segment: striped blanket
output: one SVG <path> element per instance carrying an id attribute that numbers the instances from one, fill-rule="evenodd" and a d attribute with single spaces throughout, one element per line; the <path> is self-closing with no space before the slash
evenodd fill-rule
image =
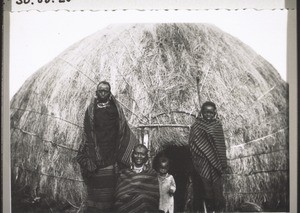
<path id="1" fill-rule="evenodd" d="M 95 122 L 94 114 L 96 99 L 92 99 L 91 103 L 86 111 L 84 122 L 83 140 L 80 146 L 77 157 L 77 161 L 80 165 L 82 170 L 83 176 L 87 173 L 95 171 L 96 166 L 96 162 L 101 162 L 101 157 L 99 147 L 97 143 L 95 127 L 94 120 Z M 112 100 L 117 108 L 119 118 L 118 127 L 118 131 L 116 149 L 116 161 L 123 165 L 130 166 L 130 155 L 135 145 L 138 144 L 138 140 L 130 129 L 129 127 L 123 111 L 117 100 L 112 96 Z"/>
<path id="2" fill-rule="evenodd" d="M 200 176 L 213 181 L 214 182 L 219 178 L 222 171 L 226 166 L 226 149 L 223 130 L 222 125 L 219 120 L 208 121 L 201 118 L 197 118 L 195 123 L 192 125 L 190 133 L 189 141 L 189 145 L 192 156 L 193 163 L 196 170 Z"/>
<path id="3" fill-rule="evenodd" d="M 226 149 L 223 130 L 222 125 L 219 120 L 208 121 L 198 117 L 194 123 L 191 128 L 189 140 L 189 145 L 192 157 L 192 159 L 196 175 L 194 177 L 195 194 L 194 192 L 195 199 L 201 198 L 202 199 L 209 200 L 218 205 L 223 205 L 224 199 L 222 189 L 222 182 L 221 175 L 227 164 L 226 161 Z"/>
<path id="4" fill-rule="evenodd" d="M 136 173 L 130 169 L 125 170 L 121 172 L 116 189 L 115 198 L 115 208 L 116 212 L 131 213 L 157 212 L 159 207 L 159 188 L 157 174 L 153 169 L 150 168 L 145 170 L 140 173 Z"/>

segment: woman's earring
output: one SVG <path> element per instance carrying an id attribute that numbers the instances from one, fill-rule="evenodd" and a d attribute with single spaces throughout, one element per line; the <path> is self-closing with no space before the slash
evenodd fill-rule
<path id="1" fill-rule="evenodd" d="M 215 118 L 215 119 L 219 119 L 219 116 L 217 112 L 216 111 Z"/>
<path id="2" fill-rule="evenodd" d="M 199 114 L 199 118 L 203 118 L 202 111 L 200 111 Z"/>
<path id="3" fill-rule="evenodd" d="M 131 169 L 133 169 L 133 160 L 132 162 L 133 150 L 132 152 L 129 159 L 129 164 Z"/>

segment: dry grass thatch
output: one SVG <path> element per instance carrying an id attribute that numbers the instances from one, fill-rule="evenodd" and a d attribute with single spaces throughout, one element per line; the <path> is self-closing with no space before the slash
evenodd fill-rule
<path id="1" fill-rule="evenodd" d="M 189 114 L 197 115 L 199 107 L 195 77 L 200 77 L 201 101 L 212 100 L 217 104 L 219 115 L 223 123 L 229 160 L 234 173 L 226 177 L 226 191 L 230 210 L 234 210 L 240 202 L 256 202 L 275 208 L 279 204 L 288 207 L 288 96 L 287 85 L 272 66 L 249 47 L 238 40 L 213 26 L 205 24 L 134 24 L 132 25 L 113 25 L 90 36 L 73 45 L 31 76 L 14 97 L 11 103 L 11 120 L 12 182 L 17 188 L 26 185 L 30 186 L 31 194 L 36 195 L 43 193 L 53 200 L 71 203 L 78 207 L 84 199 L 85 192 L 78 165 L 73 160 L 80 142 L 83 122 L 83 116 L 99 80 L 108 80 L 112 85 L 112 91 L 123 106 L 129 122 L 133 127 L 150 124 L 170 124 L 191 125 L 195 118 Z M 160 127 L 150 129 L 150 138 L 156 153 L 167 145 L 187 145 L 189 128 Z"/>

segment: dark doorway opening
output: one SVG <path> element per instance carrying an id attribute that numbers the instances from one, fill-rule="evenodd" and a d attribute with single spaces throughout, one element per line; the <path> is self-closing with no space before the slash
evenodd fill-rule
<path id="1" fill-rule="evenodd" d="M 165 157 L 169 158 L 170 162 L 169 174 L 173 175 L 174 178 L 176 183 L 176 191 L 174 197 L 174 211 L 176 212 L 180 212 L 184 211 L 185 203 L 186 203 L 185 199 L 188 180 L 189 174 L 191 173 L 192 169 L 192 162 L 190 156 L 189 148 L 186 146 L 169 146 L 164 149 L 164 150 L 160 152 L 154 157 L 153 162 L 153 168 L 158 171 L 157 169 L 158 167 L 158 161 L 161 156 L 165 156 Z"/>

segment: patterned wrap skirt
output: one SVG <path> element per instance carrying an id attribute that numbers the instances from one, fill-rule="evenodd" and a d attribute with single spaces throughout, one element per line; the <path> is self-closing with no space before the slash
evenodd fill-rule
<path id="1" fill-rule="evenodd" d="M 114 194 L 115 190 L 116 182 L 116 177 L 114 168 L 113 164 L 109 166 L 98 170 L 95 174 L 88 178 L 86 178 L 87 194 L 87 200 L 86 202 L 87 212 L 92 212 L 92 209 L 98 212 L 110 212 L 112 208 Z"/>

